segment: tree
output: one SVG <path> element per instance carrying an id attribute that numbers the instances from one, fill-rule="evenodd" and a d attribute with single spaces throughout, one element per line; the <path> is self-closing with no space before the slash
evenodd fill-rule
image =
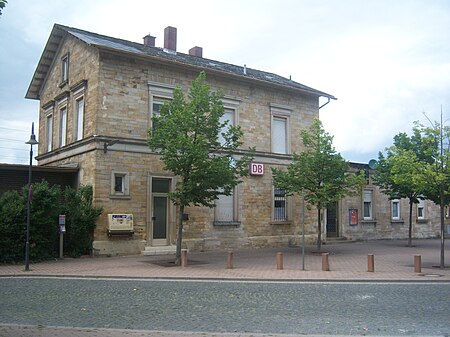
<path id="1" fill-rule="evenodd" d="M 357 174 L 350 172 L 349 163 L 342 158 L 340 154 L 336 152 L 332 144 L 333 136 L 329 135 L 323 128 L 322 124 L 319 119 L 315 119 L 309 128 L 301 131 L 300 134 L 306 151 L 299 153 L 294 153 L 292 163 L 288 165 L 287 170 L 272 168 L 275 186 L 284 190 L 289 194 L 297 194 L 303 191 L 305 200 L 308 204 L 316 206 L 317 210 L 317 225 L 318 229 L 317 250 L 321 251 L 321 212 L 329 203 L 338 201 L 345 196 L 361 193 L 361 188 L 365 181 L 364 174 L 361 172 Z"/>
<path id="2" fill-rule="evenodd" d="M 419 199 L 424 199 L 424 196 L 427 183 L 426 175 L 427 165 L 430 161 L 428 154 L 427 146 L 428 142 L 421 135 L 419 129 L 415 128 L 411 137 L 404 133 L 400 133 L 394 137 L 394 145 L 386 149 L 386 156 L 380 152 L 374 177 L 374 181 L 391 200 L 395 199 L 408 198 L 409 202 L 409 217 L 408 246 L 412 247 L 412 213 L 413 205 L 419 203 Z"/>
<path id="3" fill-rule="evenodd" d="M 441 110 L 441 121 L 437 122 L 431 123 L 431 127 L 426 127 L 418 123 L 418 129 L 428 146 L 427 154 L 429 159 L 427 163 L 426 179 L 427 183 L 425 193 L 426 197 L 440 206 L 440 236 L 441 240 L 440 259 L 440 269 L 445 268 L 445 225 L 444 218 L 445 208 L 450 202 L 450 127 L 443 125 L 442 116 Z"/>
<path id="4" fill-rule="evenodd" d="M 175 263 L 180 265 L 183 228 L 183 216 L 186 206 L 199 206 L 214 207 L 214 202 L 221 195 L 231 195 L 233 189 L 240 181 L 240 177 L 248 175 L 248 165 L 251 159 L 250 155 L 240 155 L 238 160 L 235 155 L 237 150 L 242 144 L 241 138 L 243 133 L 239 126 L 229 125 L 229 121 L 221 122 L 221 118 L 224 114 L 224 110 L 221 93 L 210 93 L 210 87 L 205 83 L 206 75 L 202 72 L 193 82 L 187 100 L 180 87 L 175 89 L 173 100 L 163 105 L 159 116 L 154 116 L 152 120 L 154 127 L 149 130 L 148 144 L 152 151 L 160 155 L 166 169 L 180 178 L 176 184 L 174 192 L 169 194 L 169 198 L 179 209 L 177 238 L 176 257 Z"/>
<path id="5" fill-rule="evenodd" d="M 2 11 L 6 5 L 7 1 L 5 0 L 0 0 L 0 15 L 2 15 Z"/>

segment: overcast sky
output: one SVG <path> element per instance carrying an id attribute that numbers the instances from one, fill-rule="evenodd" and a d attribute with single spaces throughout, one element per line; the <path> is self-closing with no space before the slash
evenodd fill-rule
<path id="1" fill-rule="evenodd" d="M 424 111 L 431 120 L 439 120 L 442 105 L 444 120 L 450 116 L 450 0 L 395 1 L 388 0 L 263 0 L 247 1 L 243 0 L 169 1 L 135 0 L 124 1 L 112 0 L 44 0 L 40 1 L 9 0 L 0 19 L 0 163 L 28 163 L 29 146 L 24 144 L 29 138 L 31 122 L 38 122 L 38 101 L 23 99 L 54 23 L 61 24 L 132 41 L 142 43 L 142 37 L 148 33 L 156 37 L 156 46 L 162 47 L 164 27 L 171 25 L 178 28 L 177 50 L 186 53 L 193 46 L 203 46 L 203 57 L 275 73 L 333 95 L 338 98 L 320 110 L 320 117 L 327 131 L 334 136 L 334 146 L 347 160 L 366 163 L 392 142 L 393 136 L 400 132 L 410 132 L 415 120 L 426 122 Z"/>

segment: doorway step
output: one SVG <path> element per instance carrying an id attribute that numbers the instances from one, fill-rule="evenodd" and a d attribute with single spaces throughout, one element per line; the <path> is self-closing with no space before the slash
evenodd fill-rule
<path id="1" fill-rule="evenodd" d="M 349 240 L 345 237 L 327 237 L 325 242 L 323 243 L 326 244 L 334 244 L 345 243 L 352 242 L 352 240 Z"/>
<path id="2" fill-rule="evenodd" d="M 146 246 L 144 251 L 141 253 L 145 256 L 154 255 L 168 255 L 175 254 L 176 252 L 176 246 Z"/>

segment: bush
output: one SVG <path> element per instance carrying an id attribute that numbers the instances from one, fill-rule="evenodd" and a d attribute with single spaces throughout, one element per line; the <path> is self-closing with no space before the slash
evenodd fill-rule
<path id="1" fill-rule="evenodd" d="M 102 212 L 101 208 L 92 207 L 92 200 L 93 192 L 91 186 L 83 186 L 76 190 L 67 187 L 64 194 L 65 201 L 62 214 L 66 214 L 66 224 L 65 245 L 64 249 L 67 254 L 73 257 L 78 257 L 85 254 L 90 254 L 92 249 L 93 234 L 95 227 L 95 222 Z"/>
<path id="2" fill-rule="evenodd" d="M 9 191 L 0 196 L 0 262 L 9 262 L 23 259 L 25 251 L 26 227 L 26 206 L 21 195 L 15 191 Z"/>
<path id="3" fill-rule="evenodd" d="M 58 214 L 66 214 L 66 233 L 64 237 L 64 253 L 74 257 L 89 253 L 92 247 L 93 235 L 96 220 L 102 212 L 101 208 L 92 207 L 92 186 L 82 186 L 78 190 L 68 187 L 64 192 L 63 198 L 59 185 L 51 186 L 45 181 L 33 184 L 33 188 L 30 219 L 30 259 L 34 261 L 56 257 L 58 253 L 59 241 Z M 14 191 L 7 192 L 0 196 L 0 255 L 0 262 L 23 261 L 25 253 L 28 186 L 24 186 L 21 194 Z"/>

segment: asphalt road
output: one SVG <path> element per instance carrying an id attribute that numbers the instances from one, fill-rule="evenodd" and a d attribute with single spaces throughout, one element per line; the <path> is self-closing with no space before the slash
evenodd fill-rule
<path id="1" fill-rule="evenodd" d="M 170 331 L 227 332 L 237 332 L 285 334 L 355 335 L 429 335 L 450 336 L 450 283 L 399 283 L 335 282 L 241 282 L 142 280 L 86 279 L 14 277 L 0 279 L 0 324 L 55 326 Z"/>

